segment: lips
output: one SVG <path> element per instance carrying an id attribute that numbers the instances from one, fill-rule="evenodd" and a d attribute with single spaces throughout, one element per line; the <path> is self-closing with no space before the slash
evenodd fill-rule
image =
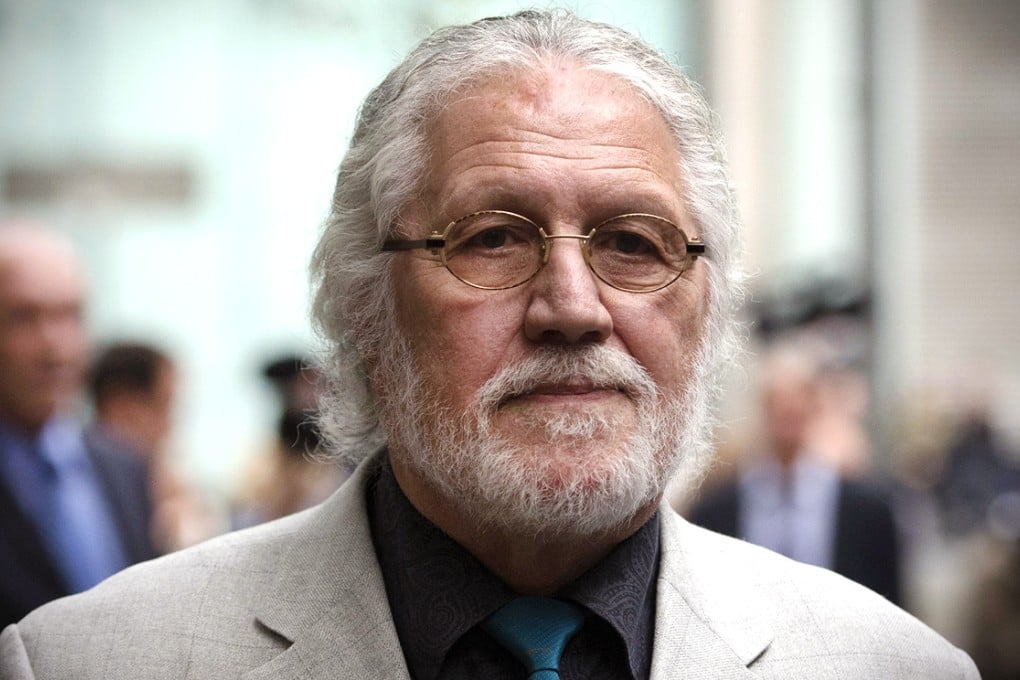
<path id="1" fill-rule="evenodd" d="M 570 395 L 583 394 L 596 391 L 603 391 L 608 388 L 588 382 L 581 383 L 544 383 L 529 391 L 531 394 Z"/>
<path id="2" fill-rule="evenodd" d="M 609 394 L 628 394 L 623 387 L 615 385 L 605 385 L 588 381 L 572 382 L 551 382 L 541 383 L 531 388 L 508 395 L 500 402 L 505 403 L 531 398 L 582 397 L 590 396 L 599 397 Z"/>

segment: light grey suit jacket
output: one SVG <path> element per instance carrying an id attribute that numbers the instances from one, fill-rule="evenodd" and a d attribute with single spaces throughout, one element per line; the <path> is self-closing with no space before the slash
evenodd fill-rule
<path id="1" fill-rule="evenodd" d="M 329 501 L 309 511 L 127 569 L 87 593 L 49 603 L 5 630 L 0 638 L 0 677 L 4 680 L 41 679 L 225 679 L 408 678 L 408 673 L 393 624 L 370 535 L 365 507 L 366 471 L 361 468 Z M 971 659 L 919 622 L 871 592 L 832 573 L 795 563 L 756 547 L 697 528 L 662 505 L 662 545 L 652 670 L 652 678 L 740 679 L 977 678 Z"/>

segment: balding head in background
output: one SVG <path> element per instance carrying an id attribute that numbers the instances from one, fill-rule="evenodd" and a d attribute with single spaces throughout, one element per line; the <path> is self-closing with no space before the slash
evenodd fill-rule
<path id="1" fill-rule="evenodd" d="M 0 223 L 0 375 L 0 418 L 27 432 L 36 432 L 49 419 L 70 406 L 81 384 L 87 348 L 87 342 L 82 316 L 84 289 L 84 276 L 70 243 L 63 237 L 42 227 L 24 223 Z"/>

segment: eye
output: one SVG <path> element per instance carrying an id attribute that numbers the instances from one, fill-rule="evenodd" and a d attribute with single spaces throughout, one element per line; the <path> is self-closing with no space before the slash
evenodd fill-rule
<path id="1" fill-rule="evenodd" d="M 630 255 L 639 255 L 651 253 L 656 250 L 650 242 L 638 233 L 625 231 L 619 231 L 611 235 L 610 242 L 605 245 L 620 253 Z"/>
<path id="2" fill-rule="evenodd" d="M 502 247 L 506 245 L 511 236 L 508 228 L 504 227 L 496 227 L 487 229 L 471 238 L 468 247 L 479 247 L 487 249 L 494 249 Z"/>
<path id="3" fill-rule="evenodd" d="M 538 227 L 526 218 L 509 212 L 492 210 L 474 213 L 451 224 L 447 230 L 444 252 L 445 264 L 452 274 L 463 281 L 477 287 L 495 289 L 509 287 L 523 283 L 541 267 L 542 248 L 541 233 Z"/>
<path id="4" fill-rule="evenodd" d="M 653 233 L 632 228 L 627 225 L 607 224 L 599 228 L 593 235 L 591 243 L 592 251 L 599 253 L 602 257 L 623 258 L 636 259 L 661 258 L 660 239 Z"/>
<path id="5" fill-rule="evenodd" d="M 522 248 L 532 248 L 539 238 L 537 228 L 522 218 L 509 214 L 494 211 L 474 214 L 455 224 L 447 236 L 447 258 L 471 254 L 477 256 L 491 256 Z"/>

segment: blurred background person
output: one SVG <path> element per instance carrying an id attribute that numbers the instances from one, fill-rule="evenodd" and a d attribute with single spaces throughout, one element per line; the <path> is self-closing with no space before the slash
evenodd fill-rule
<path id="1" fill-rule="evenodd" d="M 146 461 L 150 461 L 162 454 L 172 430 L 174 406 L 177 394 L 177 369 L 167 353 L 153 346 L 137 342 L 115 342 L 105 346 L 96 356 L 89 374 L 89 391 L 93 402 L 96 427 L 107 436 L 131 448 Z"/>
<path id="2" fill-rule="evenodd" d="M 349 472 L 332 461 L 317 460 L 315 456 L 320 444 L 318 432 L 314 422 L 319 391 L 319 373 L 303 356 L 286 355 L 270 361 L 263 366 L 260 374 L 273 387 L 280 404 L 274 437 L 268 451 L 255 459 L 245 474 L 237 502 L 234 523 L 235 527 L 249 526 L 281 517 L 310 507 L 322 501 L 338 488 Z"/>
<path id="3" fill-rule="evenodd" d="M 894 472 L 897 479 L 897 514 L 907 542 L 908 599 L 917 605 L 917 613 L 965 643 L 984 678 L 1020 678 L 1020 655 L 1016 644 L 1020 623 L 1020 452 L 993 419 L 996 402 L 1000 401 L 994 378 L 965 362 L 960 365 L 960 374 L 949 380 L 930 380 L 918 387 L 900 409 Z"/>
<path id="4" fill-rule="evenodd" d="M 984 680 L 1015 680 L 1020 677 L 1020 587 L 1020 540 L 1015 539 L 1008 545 L 1004 545 L 994 564 L 985 571 L 975 594 L 975 603 L 972 614 L 973 638 L 972 646 L 974 659 Z"/>
<path id="5" fill-rule="evenodd" d="M 77 413 L 77 400 L 82 384 L 88 345 L 83 321 L 84 277 L 71 246 L 59 236 L 34 225 L 0 224 L 0 565 L 0 626 L 10 623 L 47 601 L 88 588 L 127 565 L 157 555 L 148 535 L 151 511 L 144 463 L 113 444 L 85 433 Z"/>
<path id="6" fill-rule="evenodd" d="M 170 451 L 170 442 L 178 393 L 178 368 L 168 353 L 150 344 L 130 340 L 108 343 L 96 356 L 89 374 L 88 384 L 94 410 L 94 426 L 98 436 L 105 437 L 138 456 L 145 464 L 149 474 L 151 494 L 154 508 L 150 535 L 153 542 L 163 553 L 191 545 L 222 531 L 225 527 L 214 511 L 212 504 L 202 497 L 175 464 Z"/>
<path id="7" fill-rule="evenodd" d="M 804 350 L 791 345 L 772 349 L 763 362 L 759 387 L 761 406 L 760 440 L 747 452 L 735 477 L 707 493 L 687 514 L 694 523 L 725 534 L 739 537 L 799 561 L 831 569 L 879 593 L 895 603 L 901 604 L 900 546 L 890 502 L 877 489 L 845 476 L 826 453 L 824 435 L 851 430 L 847 427 L 836 428 L 831 421 L 833 414 L 823 407 L 820 372 Z M 837 445 L 846 447 L 841 434 Z"/>
<path id="8" fill-rule="evenodd" d="M 948 435 L 934 491 L 941 514 L 943 528 L 948 534 L 963 535 L 986 528 L 991 512 L 998 501 L 1020 491 L 1020 468 L 1017 455 L 1007 447 L 991 424 L 986 407 L 979 406 L 964 410 L 963 416 Z M 1011 533 L 1020 530 L 1019 526 L 1011 528 Z"/>

